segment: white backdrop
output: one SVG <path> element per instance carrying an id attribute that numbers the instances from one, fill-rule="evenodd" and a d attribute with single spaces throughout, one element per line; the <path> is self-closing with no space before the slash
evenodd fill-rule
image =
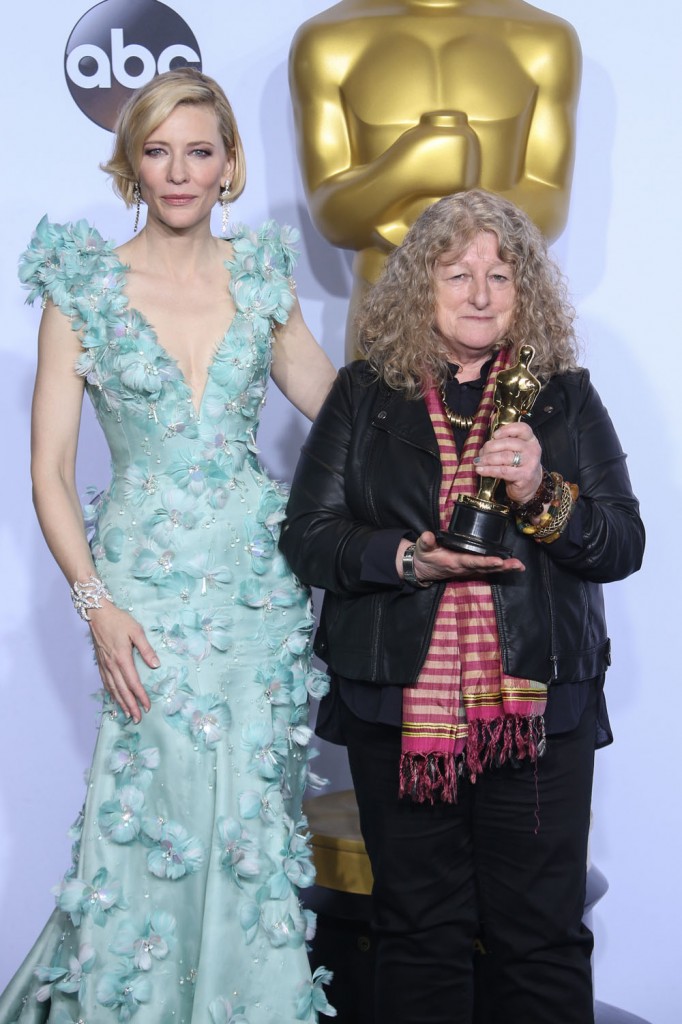
<path id="1" fill-rule="evenodd" d="M 680 10 L 675 0 L 662 0 L 646 12 L 607 0 L 545 0 L 543 6 L 573 22 L 585 55 L 570 223 L 554 250 L 571 283 L 589 367 L 618 427 L 650 537 L 644 569 L 636 578 L 609 587 L 607 596 L 614 657 L 607 688 L 616 744 L 598 755 L 592 843 L 592 858 L 609 879 L 610 890 L 594 912 L 596 996 L 660 1024 L 679 1024 L 682 993 L 679 938 L 681 825 L 678 768 L 682 711 L 672 581 L 680 566 L 679 343 L 680 189 Z M 110 152 L 111 136 L 84 116 L 69 95 L 62 70 L 65 40 L 91 4 L 86 0 L 35 0 L 6 10 L 2 66 L 5 136 L 2 162 L 2 308 L 7 323 L 2 338 L 2 492 L 0 526 L 0 989 L 21 960 L 53 906 L 51 891 L 70 859 L 66 831 L 82 802 L 83 778 L 95 737 L 96 706 L 88 696 L 98 685 L 82 627 L 71 608 L 65 583 L 51 561 L 32 513 L 28 467 L 29 413 L 38 311 L 25 307 L 16 279 L 16 260 L 43 212 L 58 221 L 87 217 L 106 236 L 123 242 L 132 231 L 132 215 L 115 199 L 97 165 Z M 329 248 L 308 219 L 296 162 L 287 78 L 287 53 L 296 26 L 328 5 L 324 0 L 258 0 L 197 4 L 192 0 L 167 0 L 192 28 L 201 49 L 204 70 L 221 80 L 235 107 L 248 156 L 249 183 L 234 215 L 254 225 L 271 216 L 299 227 L 303 238 L 298 287 L 306 318 L 337 366 L 342 362 L 346 302 L 350 285 L 349 254 Z M 289 479 L 307 426 L 273 389 L 260 435 L 265 462 L 276 476 Z M 108 459 L 89 409 L 84 417 L 79 468 L 80 488 L 107 481 Z M 338 789 L 349 784 L 344 752 L 327 746 L 317 764 Z"/>

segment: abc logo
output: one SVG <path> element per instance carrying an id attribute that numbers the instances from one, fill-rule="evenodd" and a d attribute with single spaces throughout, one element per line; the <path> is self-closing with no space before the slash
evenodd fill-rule
<path id="1" fill-rule="evenodd" d="M 196 39 L 186 23 L 175 11 L 157 0 L 105 0 L 85 13 L 71 32 L 65 51 L 65 72 L 68 88 L 77 105 L 86 116 L 100 126 L 113 132 L 119 111 L 132 92 L 148 82 L 158 73 L 187 65 L 201 69 L 201 57 Z"/>

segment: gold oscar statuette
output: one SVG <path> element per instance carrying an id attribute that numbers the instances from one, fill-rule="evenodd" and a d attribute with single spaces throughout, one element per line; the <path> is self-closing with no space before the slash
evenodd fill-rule
<path id="1" fill-rule="evenodd" d="M 290 50 L 290 81 L 300 166 L 311 218 L 322 235 L 334 246 L 355 251 L 347 337 L 347 358 L 354 357 L 354 317 L 370 285 L 379 278 L 388 254 L 403 241 L 406 231 L 429 205 L 445 196 L 478 186 L 499 194 L 523 208 L 550 242 L 562 232 L 567 218 L 574 156 L 575 121 L 581 70 L 580 46 L 575 30 L 564 20 L 521 0 L 341 0 L 299 26 Z"/>
<path id="2" fill-rule="evenodd" d="M 512 553 L 503 543 L 510 512 L 509 507 L 495 500 L 495 494 L 500 481 L 496 478 L 482 477 L 476 496 L 459 495 L 449 529 L 436 534 L 438 542 L 449 549 L 482 555 L 507 557 Z M 524 416 L 529 414 L 542 385 L 529 368 L 535 353 L 531 345 L 525 345 L 520 349 L 518 362 L 513 366 L 498 373 L 494 390 L 494 410 L 490 419 L 489 438 L 503 424 L 518 422 Z"/>

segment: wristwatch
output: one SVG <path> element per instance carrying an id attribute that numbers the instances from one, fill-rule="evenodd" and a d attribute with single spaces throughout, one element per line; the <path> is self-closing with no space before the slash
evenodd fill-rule
<path id="1" fill-rule="evenodd" d="M 413 543 L 405 549 L 402 558 L 403 581 L 411 585 L 420 588 L 427 588 L 431 585 L 433 581 L 422 581 L 417 577 L 414 565 L 414 560 L 416 545 Z"/>

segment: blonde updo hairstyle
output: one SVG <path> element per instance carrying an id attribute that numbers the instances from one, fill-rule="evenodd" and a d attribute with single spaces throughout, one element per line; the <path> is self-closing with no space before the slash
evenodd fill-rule
<path id="1" fill-rule="evenodd" d="M 408 398 L 417 398 L 432 386 L 446 381 L 449 375 L 447 350 L 436 324 L 436 267 L 440 263 L 454 264 L 482 231 L 496 236 L 500 259 L 511 267 L 516 291 L 515 307 L 508 334 L 499 347 L 510 348 L 515 357 L 523 345 L 532 345 L 536 351 L 532 371 L 543 379 L 576 369 L 578 349 L 573 323 L 575 315 L 561 272 L 548 253 L 546 241 L 528 216 L 510 201 L 486 190 L 474 189 L 443 198 L 427 208 L 413 224 L 401 245 L 389 255 L 382 275 L 369 292 L 356 319 L 358 347 L 378 375 L 390 387 L 404 392 Z"/>
<path id="2" fill-rule="evenodd" d="M 224 92 L 214 79 L 191 67 L 184 67 L 160 74 L 132 95 L 123 107 L 118 118 L 114 146 L 111 158 L 100 167 L 112 176 L 114 189 L 128 207 L 132 206 L 145 141 L 164 120 L 180 105 L 205 105 L 214 111 L 227 155 L 234 158 L 234 171 L 230 187 L 230 201 L 237 199 L 243 191 L 246 183 L 246 169 L 244 153 L 233 110 Z"/>

